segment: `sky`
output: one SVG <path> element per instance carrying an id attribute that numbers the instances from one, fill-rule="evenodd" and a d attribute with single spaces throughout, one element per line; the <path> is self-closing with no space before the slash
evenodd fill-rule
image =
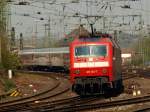
<path id="1" fill-rule="evenodd" d="M 66 34 L 68 34 L 71 30 L 77 28 L 82 23 L 85 28 L 89 29 L 89 25 L 90 23 L 94 23 L 94 27 L 98 30 L 102 30 L 105 25 L 105 31 L 117 29 L 118 30 L 137 30 L 139 27 L 139 22 L 141 21 L 140 16 L 141 14 L 142 16 L 142 26 L 147 26 L 145 25 L 150 24 L 150 8 L 149 10 L 150 4 L 150 0 L 23 0 L 31 4 L 27 5 L 17 5 L 19 2 L 19 0 L 15 0 L 15 2 L 12 2 L 9 6 L 10 12 L 11 10 L 10 21 L 10 25 L 11 27 L 15 27 L 16 31 L 16 37 L 19 38 L 20 33 L 23 33 L 24 37 L 31 37 L 35 35 L 39 37 L 47 36 L 49 31 L 50 36 L 54 37 L 61 38 Z M 130 6 L 130 8 L 122 8 L 125 6 Z M 104 20 L 103 17 L 104 17 L 108 18 Z M 135 15 L 137 16 L 132 16 L 130 15 Z M 89 17 L 87 19 L 87 16 L 91 16 Z M 98 16 L 96 17 L 93 16 Z M 123 25 L 120 24 L 125 24 Z"/>

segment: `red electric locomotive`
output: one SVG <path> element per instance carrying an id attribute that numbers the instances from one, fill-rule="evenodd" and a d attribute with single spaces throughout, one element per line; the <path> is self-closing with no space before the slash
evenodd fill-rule
<path id="1" fill-rule="evenodd" d="M 121 51 L 119 46 L 118 45 L 110 35 L 106 34 L 102 34 L 97 37 L 93 36 L 89 37 L 80 37 L 75 39 L 70 45 L 70 76 L 72 84 L 72 90 L 79 94 L 80 95 L 102 94 L 109 94 L 111 90 L 115 91 L 119 91 L 123 90 L 122 76 L 121 67 Z"/>

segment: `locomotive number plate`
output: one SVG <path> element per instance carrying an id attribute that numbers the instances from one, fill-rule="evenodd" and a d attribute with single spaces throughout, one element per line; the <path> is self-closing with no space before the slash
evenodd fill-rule
<path id="1" fill-rule="evenodd" d="M 87 74 L 91 74 L 98 73 L 98 70 L 87 70 L 86 72 Z"/>

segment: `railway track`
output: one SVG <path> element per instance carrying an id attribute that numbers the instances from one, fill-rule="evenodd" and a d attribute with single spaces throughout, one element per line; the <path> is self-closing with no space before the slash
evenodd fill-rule
<path id="1" fill-rule="evenodd" d="M 57 105 L 58 107 L 58 104 L 60 108 L 61 107 L 65 106 L 69 104 L 73 105 L 72 102 L 75 104 L 84 104 L 90 102 L 88 101 L 93 101 L 97 100 L 96 96 L 95 98 L 91 97 L 92 98 L 84 99 L 82 97 L 82 99 L 78 96 L 79 97 L 74 97 L 61 100 L 53 101 L 42 101 L 44 98 L 44 100 L 51 97 L 57 96 L 60 93 L 56 94 L 55 94 L 51 96 L 46 97 L 42 95 L 43 98 L 41 99 L 38 95 L 38 99 L 35 99 L 35 97 L 32 101 L 31 99 L 27 101 L 25 101 L 25 99 L 18 100 L 21 102 L 16 101 L 12 101 L 12 102 L 5 103 L 2 105 L 0 105 L 0 111 L 4 112 L 13 111 L 11 112 L 15 111 L 13 112 L 20 111 L 18 112 L 23 111 L 32 110 L 36 111 L 43 110 L 43 108 L 45 108 L 49 107 L 53 108 Z M 34 103 L 37 102 L 39 103 Z M 32 71 L 31 73 L 33 73 Z"/>
<path id="2" fill-rule="evenodd" d="M 43 102 L 40 104 L 41 103 L 34 105 L 36 104 L 29 106 L 32 108 L 28 109 L 25 109 L 20 112 L 26 111 L 29 110 L 27 111 L 36 112 L 41 112 L 46 110 L 47 109 L 52 108 L 50 109 L 59 108 L 57 107 L 61 108 L 65 107 L 69 105 L 70 106 L 71 104 L 71 106 L 79 104 L 77 105 L 81 104 L 80 105 L 86 104 L 90 102 L 94 102 L 96 100 L 101 98 L 93 97 L 86 98 L 82 98 L 78 96 L 76 97 L 74 97 L 60 100 L 49 102 Z"/>
<path id="3" fill-rule="evenodd" d="M 34 97 L 22 99 L 19 101 L 12 101 L 4 103 L 1 105 L 0 103 L 0 112 L 7 112 L 9 111 L 14 112 L 18 111 L 19 112 L 27 112 L 25 111 L 34 112 L 64 112 L 68 111 L 69 112 L 85 110 L 90 109 L 103 108 L 107 108 L 117 106 L 129 105 L 131 104 L 145 102 L 149 102 L 150 100 L 150 96 L 145 96 L 137 98 L 122 100 L 110 102 L 98 103 L 92 103 L 89 105 L 90 102 L 93 102 L 97 100 L 101 100 L 101 98 L 97 97 L 93 98 L 93 97 L 85 99 L 81 98 L 78 96 L 65 99 L 53 101 L 45 101 L 48 99 L 64 93 L 68 91 L 69 91 L 70 88 L 65 88 L 67 89 L 63 91 L 59 91 L 52 93 L 45 93 L 48 94 L 44 96 L 44 95 Z M 123 76 L 124 80 L 135 77 L 138 75 L 135 73 L 131 73 L 130 71 L 130 75 L 128 72 L 127 74 Z M 56 88 L 59 86 L 60 82 L 59 81 L 56 83 L 59 83 Z M 38 72 L 39 74 L 42 72 Z M 57 77 L 56 80 L 58 80 Z"/>
<path id="4" fill-rule="evenodd" d="M 115 101 L 109 102 L 100 103 L 90 104 L 79 105 L 81 104 L 74 105 L 76 104 L 69 105 L 65 107 L 60 108 L 56 106 L 55 108 L 47 107 L 47 109 L 43 109 L 43 110 L 39 112 L 73 112 L 85 110 L 98 109 L 100 108 L 101 109 L 113 107 L 117 106 L 121 106 L 135 104 L 141 103 L 148 102 L 150 101 L 150 96 L 142 96 L 144 97 L 140 97 L 128 99 Z"/>
<path id="5" fill-rule="evenodd" d="M 24 107 L 26 108 L 31 106 L 29 105 L 32 104 L 36 102 L 39 102 L 47 100 L 55 97 L 65 93 L 66 91 L 67 93 L 70 89 L 70 88 L 66 86 L 67 87 L 64 87 L 67 82 L 63 83 L 62 82 L 62 77 L 60 78 L 59 79 L 57 75 L 54 75 L 57 77 L 51 76 L 55 81 L 55 85 L 46 91 L 40 93 L 32 96 L 26 97 L 23 98 L 10 101 L 2 102 L 0 104 L 0 111 L 3 112 L 14 111 L 22 109 Z M 64 82 L 66 80 L 65 78 Z"/>
<path id="6" fill-rule="evenodd" d="M 139 76 L 135 73 L 130 72 L 128 73 L 123 73 L 122 78 L 123 76 L 123 80 L 125 80 L 133 78 Z"/>
<path id="7" fill-rule="evenodd" d="M 73 97 L 65 99 L 58 100 L 54 101 L 50 101 L 35 103 L 32 102 L 32 103 L 21 104 L 17 105 L 19 104 L 9 106 L 10 109 L 6 108 L 7 109 L 3 108 L 4 109 L 0 112 L 5 112 L 9 111 L 14 112 L 18 111 L 19 112 L 28 111 L 35 112 L 44 111 L 46 109 L 52 108 L 51 109 L 58 107 L 60 108 L 65 107 L 68 105 L 74 106 L 73 105 L 85 104 L 91 102 L 92 102 L 98 99 L 100 100 L 102 98 L 92 97 L 86 98 L 82 98 L 78 96 L 75 97 Z M 14 107 L 15 105 L 15 109 Z"/>
<path id="8" fill-rule="evenodd" d="M 134 111 L 135 112 L 150 112 L 150 107 L 146 108 L 145 108 Z"/>
<path id="9" fill-rule="evenodd" d="M 126 80 L 132 78 L 137 77 L 150 78 L 150 68 L 144 68 L 146 69 L 140 68 L 136 68 L 128 67 L 124 67 L 123 69 L 123 73 L 122 77 L 123 75 L 123 80 Z"/>

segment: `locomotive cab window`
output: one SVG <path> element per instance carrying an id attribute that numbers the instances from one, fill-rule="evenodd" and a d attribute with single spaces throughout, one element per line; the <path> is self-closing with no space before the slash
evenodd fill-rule
<path id="1" fill-rule="evenodd" d="M 107 49 L 105 45 L 91 45 L 87 46 L 81 46 L 75 47 L 75 56 L 82 56 L 80 57 L 85 56 L 105 56 L 103 57 L 107 56 Z"/>

